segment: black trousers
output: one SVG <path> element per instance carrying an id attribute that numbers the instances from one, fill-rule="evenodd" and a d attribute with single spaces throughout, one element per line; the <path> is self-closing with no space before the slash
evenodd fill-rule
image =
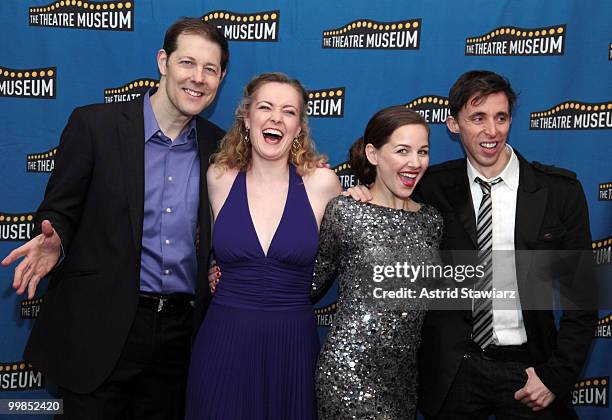
<path id="1" fill-rule="evenodd" d="M 64 414 L 56 418 L 75 420 L 92 420 L 183 419 L 186 381 L 190 355 L 193 314 L 193 309 L 189 306 L 182 310 L 170 313 L 158 312 L 154 309 L 139 307 L 118 363 L 107 380 L 97 390 L 87 394 L 79 394 L 60 387 L 58 391 L 59 398 L 64 399 Z"/>
<path id="2" fill-rule="evenodd" d="M 506 361 L 495 360 L 485 357 L 478 351 L 472 350 L 465 355 L 457 374 L 438 415 L 434 419 L 439 420 L 487 420 L 490 415 L 494 415 L 497 420 L 524 419 L 551 420 L 578 419 L 574 411 L 566 402 L 556 398 L 551 405 L 540 411 L 534 411 L 519 401 L 514 399 L 514 394 L 525 385 L 527 379 L 526 368 L 534 366 L 528 362 Z"/>

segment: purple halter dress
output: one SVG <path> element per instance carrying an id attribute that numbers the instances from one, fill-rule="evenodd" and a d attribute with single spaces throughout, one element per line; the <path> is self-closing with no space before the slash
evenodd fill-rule
<path id="1" fill-rule="evenodd" d="M 282 217 L 266 256 L 260 244 L 248 208 L 245 172 L 239 172 L 215 223 L 213 234 L 213 245 L 222 276 L 193 348 L 187 391 L 186 419 L 229 420 L 312 420 L 317 418 L 314 389 L 314 371 L 320 346 L 313 309 L 309 297 L 318 242 L 317 224 L 301 178 L 294 167 L 290 165 L 288 194 Z"/>

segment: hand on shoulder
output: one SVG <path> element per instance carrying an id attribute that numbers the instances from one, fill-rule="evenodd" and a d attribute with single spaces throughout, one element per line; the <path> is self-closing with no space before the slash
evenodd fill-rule
<path id="1" fill-rule="evenodd" d="M 365 186 L 360 184 L 350 188 L 343 192 L 342 191 L 342 195 L 349 197 L 356 201 L 368 202 L 372 200 L 373 197 L 369 189 Z"/>

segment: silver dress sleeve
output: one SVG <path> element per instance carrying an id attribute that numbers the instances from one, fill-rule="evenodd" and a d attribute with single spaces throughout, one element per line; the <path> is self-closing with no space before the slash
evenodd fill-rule
<path id="1" fill-rule="evenodd" d="M 338 200 L 335 198 L 328 203 L 321 223 L 320 232 L 319 246 L 314 268 L 313 281 L 310 295 L 312 303 L 316 302 L 324 296 L 333 283 L 338 273 L 339 263 L 340 231 L 338 232 L 341 226 L 339 215 Z"/>

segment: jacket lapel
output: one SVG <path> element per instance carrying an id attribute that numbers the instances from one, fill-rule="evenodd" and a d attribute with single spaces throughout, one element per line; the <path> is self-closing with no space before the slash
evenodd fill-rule
<path id="1" fill-rule="evenodd" d="M 466 165 L 453 177 L 452 182 L 447 190 L 447 194 L 450 202 L 454 208 L 457 219 L 461 222 L 475 248 L 477 248 L 476 227 L 476 221 L 469 183 L 466 172 Z"/>
<path id="2" fill-rule="evenodd" d="M 200 194 L 198 215 L 200 244 L 199 245 L 199 254 L 206 257 L 210 248 L 211 234 L 211 223 L 210 208 L 208 198 L 207 182 L 206 175 L 209 165 L 209 161 L 211 154 L 215 152 L 216 148 L 216 143 L 211 140 L 211 136 L 208 128 L 205 124 L 203 118 L 197 117 L 196 123 L 199 155 L 200 161 Z"/>
<path id="3" fill-rule="evenodd" d="M 136 253 L 140 257 L 142 238 L 142 231 L 144 212 L 144 134 L 143 101 L 142 97 L 127 104 L 123 112 L 123 119 L 119 124 L 119 141 L 121 152 L 122 167 L 124 171 L 128 196 L 129 214 L 132 227 L 132 235 Z"/>
<path id="4" fill-rule="evenodd" d="M 519 160 L 520 167 L 519 180 L 519 187 L 517 193 L 517 197 L 514 241 L 516 250 L 524 250 L 533 249 L 538 237 L 545 213 L 548 195 L 548 188 L 544 185 L 540 184 L 537 179 L 530 164 L 520 155 L 515 151 Z M 516 266 L 518 279 L 526 279 L 531 263 L 531 252 L 516 252 Z"/>

